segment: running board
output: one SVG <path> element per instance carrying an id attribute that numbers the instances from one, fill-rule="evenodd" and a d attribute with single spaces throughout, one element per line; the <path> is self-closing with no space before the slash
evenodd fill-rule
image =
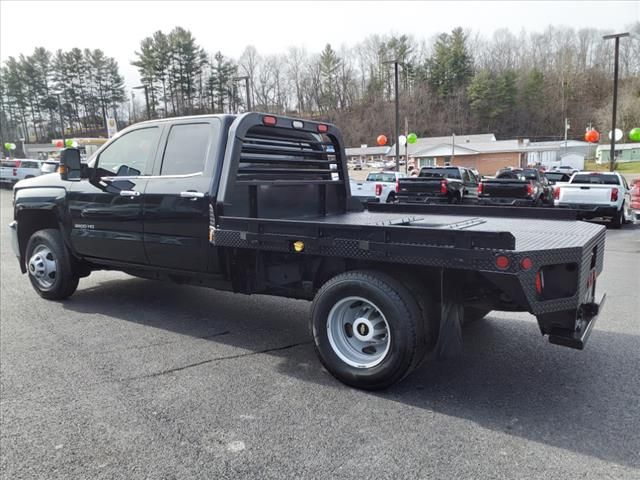
<path id="1" fill-rule="evenodd" d="M 604 305 L 606 297 L 604 293 L 599 303 L 595 302 L 581 305 L 582 317 L 580 324 L 580 328 L 574 331 L 570 331 L 565 329 L 553 329 L 549 334 L 549 341 L 550 343 L 576 349 L 583 350 L 590 335 L 596 320 Z"/>

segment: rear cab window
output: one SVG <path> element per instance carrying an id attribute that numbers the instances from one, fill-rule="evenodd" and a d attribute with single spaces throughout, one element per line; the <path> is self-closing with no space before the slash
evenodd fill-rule
<path id="1" fill-rule="evenodd" d="M 206 160 L 212 134 L 212 127 L 210 123 L 191 123 L 187 124 L 177 124 L 172 126 L 169 132 L 165 149 L 162 160 L 160 175 L 165 176 L 198 174 L 204 172 Z"/>
<path id="2" fill-rule="evenodd" d="M 433 168 L 425 167 L 420 170 L 419 177 L 426 178 L 440 178 L 461 179 L 460 172 L 458 168 Z"/>
<path id="3" fill-rule="evenodd" d="M 387 182 L 395 182 L 396 180 L 396 175 L 392 173 L 370 173 L 367 177 L 366 181 Z"/>
<path id="4" fill-rule="evenodd" d="M 589 173 L 585 174 L 575 174 L 570 183 L 575 184 L 597 184 L 616 185 L 620 184 L 618 176 L 614 174 L 606 173 Z"/>

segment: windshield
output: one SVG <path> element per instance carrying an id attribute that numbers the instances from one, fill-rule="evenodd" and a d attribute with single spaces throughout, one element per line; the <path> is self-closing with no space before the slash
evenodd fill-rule
<path id="1" fill-rule="evenodd" d="M 572 184 L 600 184 L 615 185 L 619 185 L 619 180 L 617 176 L 613 174 L 589 173 L 585 174 L 576 174 L 571 181 Z"/>
<path id="2" fill-rule="evenodd" d="M 459 169 L 455 168 L 430 168 L 426 167 L 422 168 L 419 174 L 419 177 L 434 178 L 442 178 L 461 179 L 460 173 Z"/>

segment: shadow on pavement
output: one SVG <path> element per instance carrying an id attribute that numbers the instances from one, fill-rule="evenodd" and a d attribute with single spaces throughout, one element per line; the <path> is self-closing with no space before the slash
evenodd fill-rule
<path id="1" fill-rule="evenodd" d="M 494 319 L 489 318 L 465 328 L 465 352 L 459 357 L 450 361 L 424 364 L 402 383 L 384 392 L 371 394 L 389 400 L 472 421 L 486 428 L 626 466 L 640 467 L 640 336 L 595 330 L 585 351 L 580 352 L 551 345 L 541 337 L 534 321 Z M 63 304 L 66 309 L 82 313 L 100 313 L 118 319 L 220 343 L 254 352 L 265 352 L 283 359 L 280 368 L 284 374 L 331 388 L 347 388 L 324 372 L 315 356 L 308 331 L 309 303 L 262 296 L 247 296 L 132 278 L 108 281 L 91 288 L 80 288 L 72 298 Z M 312 368 L 300 369 L 300 363 L 310 363 Z"/>

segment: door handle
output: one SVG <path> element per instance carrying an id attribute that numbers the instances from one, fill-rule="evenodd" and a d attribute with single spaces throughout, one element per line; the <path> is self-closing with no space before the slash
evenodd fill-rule
<path id="1" fill-rule="evenodd" d="M 119 193 L 120 196 L 131 197 L 136 197 L 141 195 L 142 194 L 138 191 L 128 190 L 121 190 Z"/>
<path id="2" fill-rule="evenodd" d="M 199 198 L 204 198 L 205 194 L 203 192 L 193 191 L 184 191 L 179 193 L 180 197 L 185 198 L 192 199 L 190 200 L 195 200 Z"/>

